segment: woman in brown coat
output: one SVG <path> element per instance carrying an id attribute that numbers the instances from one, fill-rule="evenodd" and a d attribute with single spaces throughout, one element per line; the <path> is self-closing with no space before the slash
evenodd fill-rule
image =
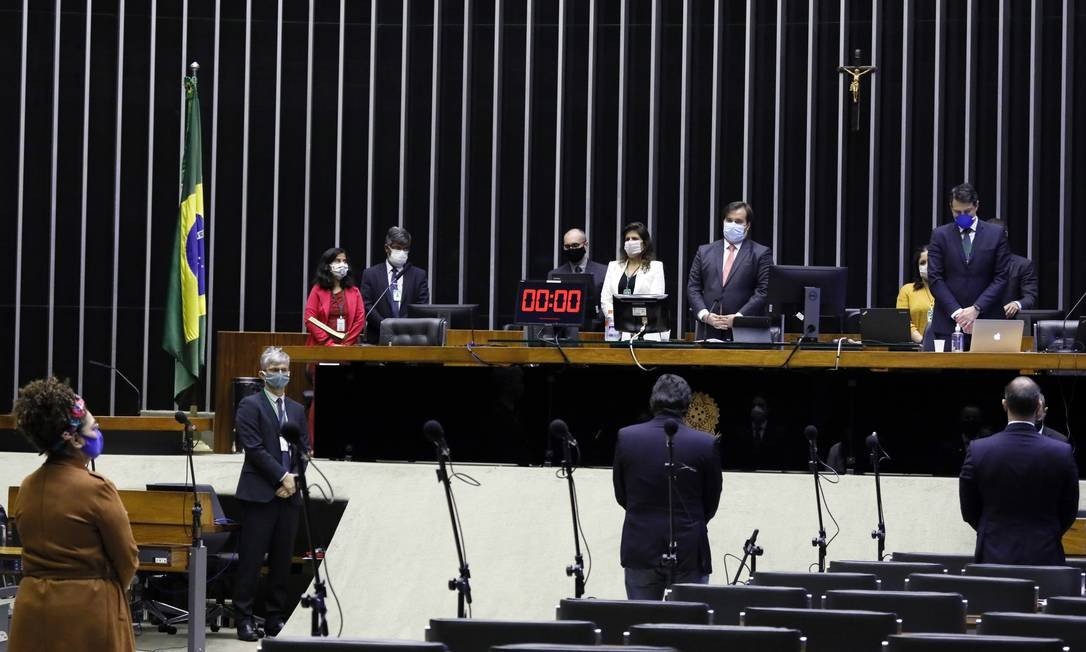
<path id="1" fill-rule="evenodd" d="M 136 649 L 126 591 L 137 569 L 138 551 L 127 515 L 114 484 L 85 466 L 102 451 L 103 438 L 96 421 L 70 387 L 54 377 L 32 382 L 21 389 L 14 410 L 18 430 L 47 458 L 42 466 L 24 479 L 11 511 L 22 542 L 23 578 L 17 591 L 8 651 L 75 650 L 118 651 Z"/>

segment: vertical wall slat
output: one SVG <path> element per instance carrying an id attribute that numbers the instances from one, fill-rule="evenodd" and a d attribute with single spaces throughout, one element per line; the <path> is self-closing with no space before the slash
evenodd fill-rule
<path id="1" fill-rule="evenodd" d="M 783 105 L 785 69 L 784 65 L 785 43 L 785 0 L 777 0 L 777 8 L 775 38 L 775 77 L 774 122 L 773 179 L 772 201 L 773 209 L 773 226 L 772 247 L 775 252 L 780 252 L 780 235 L 782 188 L 782 164 L 784 135 L 783 130 Z"/>
<path id="2" fill-rule="evenodd" d="M 346 0 L 340 0 L 339 11 L 337 89 L 337 120 L 335 205 L 334 242 L 336 247 L 340 247 L 342 240 L 342 167 L 343 127 L 344 83 L 345 18 L 345 6 Z"/>
<path id="3" fill-rule="evenodd" d="M 1059 196 L 1059 254 L 1061 262 L 1070 260 L 1071 228 L 1070 214 L 1072 177 L 1073 97 L 1073 78 L 1075 0 L 1065 0 L 1062 9 L 1061 42 L 1061 58 L 1062 62 L 1061 79 L 1060 107 Z M 1057 306 L 1062 310 L 1069 300 L 1065 264 L 1059 264 Z"/>
<path id="4" fill-rule="evenodd" d="M 553 237 L 552 242 L 557 242 L 560 236 L 561 220 L 563 146 L 564 124 L 564 107 L 565 69 L 567 25 L 567 0 L 559 0 L 559 15 L 557 28 L 558 36 L 558 49 L 556 66 L 555 163 L 553 229 Z M 557 267 L 559 263 L 559 254 L 557 248 L 553 248 L 553 262 L 552 267 Z"/>
<path id="5" fill-rule="evenodd" d="M 428 230 L 428 262 L 427 269 L 429 288 L 433 289 L 433 274 L 436 246 L 437 197 L 438 185 L 437 181 L 438 161 L 438 143 L 440 92 L 441 52 L 441 0 L 434 0 L 432 24 L 432 51 L 431 64 L 432 68 L 431 89 L 431 108 L 429 157 L 430 162 L 429 181 Z"/>
<path id="6" fill-rule="evenodd" d="M 942 180 L 943 174 L 943 123 L 944 67 L 946 8 L 943 0 L 935 0 L 935 44 L 933 71 L 934 85 L 933 91 L 932 174 L 931 220 L 933 230 L 938 224 L 943 198 Z"/>
<path id="7" fill-rule="evenodd" d="M 61 21 L 61 0 L 56 0 L 55 6 L 53 54 L 53 78 L 51 150 L 50 213 L 49 277 L 47 304 L 48 319 L 47 330 L 47 375 L 53 375 L 53 352 L 55 309 L 56 248 L 57 204 L 57 185 L 59 110 Z"/>
<path id="8" fill-rule="evenodd" d="M 594 179 L 594 159 L 593 155 L 596 87 L 596 51 L 598 36 L 598 0 L 589 0 L 588 52 L 587 57 L 586 119 L 585 160 L 585 201 L 584 228 L 587 237 L 591 234 Z"/>
<path id="9" fill-rule="evenodd" d="M 215 368 L 212 363 L 213 348 L 216 340 L 213 326 L 214 282 L 216 239 L 210 232 L 211 221 L 216 217 L 216 198 L 218 151 L 218 116 L 220 77 L 219 70 L 219 61 L 221 34 L 221 0 L 215 0 L 214 15 L 213 72 L 214 81 L 213 87 L 211 147 L 211 170 L 208 213 L 205 217 L 205 238 L 210 239 L 210 246 L 207 269 L 207 308 L 206 331 L 209 335 L 205 349 L 205 368 L 210 370 Z M 210 410 L 212 405 L 212 383 L 208 382 L 205 386 L 205 404 Z M 146 386 L 141 394 L 146 399 Z M 217 382 L 225 382 L 224 378 Z"/>
<path id="10" fill-rule="evenodd" d="M 722 63 L 721 59 L 723 14 L 722 0 L 714 0 L 713 37 L 712 85 L 711 104 L 711 122 L 709 197 L 708 242 L 716 241 L 716 225 L 720 208 L 720 174 L 719 167 L 720 163 L 721 111 L 719 98 Z"/>
<path id="11" fill-rule="evenodd" d="M 1008 0 L 999 0 L 999 19 L 997 91 L 996 156 L 996 169 L 995 218 L 1006 215 L 1006 193 L 1008 162 L 1007 142 L 1008 122 L 1008 104 L 1011 91 L 1008 87 L 1010 56 L 1008 52 L 1010 37 L 1010 21 Z"/>
<path id="12" fill-rule="evenodd" d="M 111 330 L 111 356 L 110 363 L 115 369 L 117 365 L 117 333 L 119 314 L 119 262 L 121 255 L 120 233 L 121 229 L 121 165 L 122 159 L 124 56 L 125 52 L 124 30 L 125 20 L 125 0 L 119 0 L 118 9 L 118 30 L 116 75 L 117 85 L 115 99 L 114 181 L 113 194 L 113 280 Z M 115 374 L 111 370 L 110 413 L 115 413 Z M 211 382 L 205 384 L 210 387 Z"/>
<path id="13" fill-rule="evenodd" d="M 277 306 L 279 227 L 279 189 L 280 167 L 281 94 L 282 82 L 282 43 L 283 21 L 283 0 L 277 1 L 276 27 L 275 97 L 273 148 L 272 198 L 271 267 L 270 316 L 269 323 L 272 331 L 277 330 L 276 314 Z"/>
<path id="14" fill-rule="evenodd" d="M 371 0 L 370 25 L 369 77 L 367 143 L 367 188 L 366 211 L 366 228 L 365 239 L 366 243 L 365 262 L 366 267 L 370 266 L 373 247 L 373 229 L 374 225 L 373 194 L 374 160 L 375 154 L 374 140 L 375 134 L 376 80 L 377 0 Z M 310 78 L 312 74 L 312 68 L 310 64 Z M 307 153 L 309 148 L 307 139 Z"/>
<path id="15" fill-rule="evenodd" d="M 302 252 L 303 262 L 301 270 L 301 300 L 299 305 L 305 306 L 307 300 L 309 287 L 308 279 L 310 236 L 310 210 L 312 159 L 313 85 L 314 36 L 315 16 L 315 0 L 309 0 L 307 27 L 307 65 L 306 98 L 305 153 L 304 171 Z"/>
<path id="16" fill-rule="evenodd" d="M 243 106 L 241 191 L 240 232 L 239 309 L 239 330 L 245 331 L 245 296 L 247 269 L 246 251 L 247 247 L 247 225 L 249 161 L 250 119 L 251 43 L 252 13 L 252 0 L 246 0 Z"/>
<path id="17" fill-rule="evenodd" d="M 903 34 L 902 38 L 901 65 L 902 88 L 901 99 L 901 121 L 900 125 L 901 135 L 899 163 L 899 229 L 898 233 L 899 245 L 898 286 L 902 285 L 906 278 L 910 278 L 913 274 L 905 274 L 906 264 L 910 260 L 907 225 L 911 216 L 911 184 L 912 142 L 910 136 L 912 132 L 912 72 L 911 61 L 915 24 L 914 17 L 913 0 L 903 0 L 902 9 Z"/>
<path id="18" fill-rule="evenodd" d="M 1041 46 L 1043 35 L 1043 23 L 1042 2 L 1036 1 L 1031 5 L 1030 26 L 1030 39 L 1029 72 L 1030 86 L 1028 122 L 1029 134 L 1028 156 L 1027 207 L 1027 238 L 1025 256 L 1036 261 L 1037 255 L 1035 233 L 1039 203 L 1038 189 L 1040 169 L 1039 150 L 1041 143 L 1041 118 L 1040 114 L 1042 97 L 1042 57 Z"/>
<path id="19" fill-rule="evenodd" d="M 473 13 L 472 0 L 464 0 L 463 50 L 462 71 L 460 171 L 459 215 L 458 302 L 464 304 L 467 249 L 467 232 L 470 162 L 470 115 L 471 65 L 472 45 L 471 32 Z M 434 267 L 431 263 L 430 268 L 432 277 Z"/>
<path id="20" fill-rule="evenodd" d="M 660 0 L 651 0 L 652 8 L 650 58 L 649 105 L 649 129 L 647 202 L 646 209 L 648 231 L 653 234 L 657 210 L 658 182 L 659 134 L 659 113 L 660 95 L 659 91 L 660 59 L 662 22 Z"/>
<path id="21" fill-rule="evenodd" d="M 491 272 L 489 279 L 489 293 L 488 327 L 494 330 L 496 322 L 496 290 L 498 239 L 498 219 L 500 192 L 500 152 L 502 74 L 503 52 L 503 34 L 504 26 L 502 6 L 502 0 L 494 0 L 494 48 L 492 109 L 490 191 L 490 243 L 489 260 Z"/>
<path id="22" fill-rule="evenodd" d="M 86 248 L 87 221 L 88 169 L 90 93 L 91 59 L 91 43 L 92 39 L 91 26 L 93 11 L 93 0 L 86 0 L 84 68 L 82 132 L 82 167 L 81 190 L 80 227 L 79 277 L 77 365 L 77 392 L 83 394 L 83 381 L 85 346 L 84 340 L 85 330 Z M 110 371 L 110 409 L 109 414 L 113 415 L 113 372 Z M 113 286 L 115 292 L 117 280 L 114 275 Z M 117 256 L 113 255 L 114 267 L 117 263 Z"/>
<path id="23" fill-rule="evenodd" d="M 27 81 L 28 34 L 29 0 L 23 0 L 22 13 L 20 57 L 19 126 L 19 144 L 16 217 L 16 244 L 14 321 L 13 380 L 13 391 L 12 398 L 13 404 L 17 396 L 20 383 L 21 323 L 22 295 L 21 291 L 22 279 L 22 249 L 25 190 L 24 186 L 25 174 L 25 159 L 26 103 Z"/>
<path id="24" fill-rule="evenodd" d="M 410 33 L 409 23 L 410 19 L 409 2 L 405 1 L 402 3 L 401 36 L 401 63 L 399 115 L 399 151 L 398 204 L 398 225 L 403 227 L 405 223 L 404 216 L 405 186 L 406 176 L 407 112 L 409 73 Z"/>
<path id="25" fill-rule="evenodd" d="M 525 55 L 525 74 L 523 138 L 522 183 L 522 198 L 521 279 L 528 278 L 529 235 L 528 230 L 529 222 L 531 181 L 530 177 L 532 118 L 532 77 L 534 48 L 533 37 L 535 23 L 534 8 L 534 0 L 527 0 L 526 14 Z"/>
<path id="26" fill-rule="evenodd" d="M 879 208 L 877 188 L 879 184 L 877 180 L 879 155 L 880 110 L 879 105 L 881 82 L 881 75 L 871 74 L 869 124 L 869 152 L 867 198 L 868 231 L 867 236 L 867 261 L 866 307 L 876 305 L 874 298 L 874 275 L 878 266 L 876 247 L 880 232 L 879 223 L 877 219 Z M 882 0 L 872 0 L 871 65 L 876 66 L 880 65 L 880 38 L 883 21 Z"/>
<path id="27" fill-rule="evenodd" d="M 682 337 L 684 333 L 685 312 L 684 307 L 686 277 L 683 273 L 685 266 L 685 255 L 686 225 L 688 206 L 688 198 L 689 154 L 688 147 L 690 79 L 691 19 L 691 11 L 690 0 L 683 0 L 680 118 L 680 132 L 678 230 L 675 281 L 675 296 L 677 301 L 676 316 L 676 337 Z"/>
<path id="28" fill-rule="evenodd" d="M 150 268 L 152 253 L 152 227 L 155 127 L 156 52 L 157 32 L 157 8 L 158 0 L 151 0 L 150 21 L 149 25 L 150 35 L 149 53 L 148 126 L 146 171 L 147 169 L 146 186 L 145 243 L 144 248 L 146 268 Z M 150 275 L 146 274 L 145 279 L 143 317 L 143 358 L 141 383 L 143 400 L 142 409 L 147 409 L 147 394 L 149 367 L 149 329 L 150 307 Z"/>
<path id="29" fill-rule="evenodd" d="M 847 136 L 847 107 L 845 97 L 845 80 L 844 75 L 840 75 L 838 81 L 837 157 L 836 162 L 836 211 L 835 234 L 835 266 L 841 266 L 843 262 L 842 250 L 844 211 L 845 159 L 845 140 Z M 842 65 L 848 65 L 849 61 L 848 54 L 847 25 L 848 21 L 848 0 L 840 0 L 839 7 L 839 39 L 838 58 Z"/>
<path id="30" fill-rule="evenodd" d="M 752 127 L 754 106 L 753 77 L 755 66 L 753 54 L 754 48 L 754 0 L 747 0 L 745 14 L 744 69 L 744 84 L 743 137 L 743 151 L 742 156 L 743 168 L 742 197 L 743 201 L 750 201 L 750 191 L 752 160 Z"/>
<path id="31" fill-rule="evenodd" d="M 805 170 L 804 197 L 804 265 L 810 265 L 813 247 L 812 228 L 812 216 L 814 211 L 813 168 L 815 141 L 816 60 L 817 56 L 817 0 L 808 0 L 807 65 L 806 123 Z"/>
<path id="32" fill-rule="evenodd" d="M 629 0 L 621 0 L 620 13 L 619 77 L 618 86 L 616 188 L 616 203 L 615 242 L 620 241 L 622 236 L 621 230 L 623 225 L 625 205 L 624 201 L 626 160 L 626 118 L 628 83 L 628 43 L 629 21 Z"/>
<path id="33" fill-rule="evenodd" d="M 975 138 L 974 89 L 976 70 L 976 57 L 974 51 L 974 45 L 977 22 L 975 0 L 967 0 L 966 7 L 965 81 L 964 128 L 963 132 L 964 150 L 963 181 L 973 183 L 975 147 Z"/>

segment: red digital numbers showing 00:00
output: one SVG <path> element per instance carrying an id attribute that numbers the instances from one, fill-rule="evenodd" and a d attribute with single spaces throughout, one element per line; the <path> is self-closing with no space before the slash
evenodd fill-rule
<path id="1" fill-rule="evenodd" d="M 557 313 L 580 313 L 582 304 L 582 289 L 558 289 L 554 290 L 525 288 L 521 298 L 521 311 L 526 313 L 530 312 Z"/>

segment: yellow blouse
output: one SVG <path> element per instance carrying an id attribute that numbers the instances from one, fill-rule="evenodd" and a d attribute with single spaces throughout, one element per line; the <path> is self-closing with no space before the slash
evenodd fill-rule
<path id="1" fill-rule="evenodd" d="M 934 304 L 934 300 L 927 283 L 919 290 L 914 289 L 914 284 L 910 282 L 901 287 L 896 302 L 896 307 L 908 309 L 910 313 L 911 329 L 922 334 L 927 329 L 929 314 Z"/>

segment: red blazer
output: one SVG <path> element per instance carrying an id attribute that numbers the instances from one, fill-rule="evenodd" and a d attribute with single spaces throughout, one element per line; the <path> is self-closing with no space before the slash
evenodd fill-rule
<path id="1" fill-rule="evenodd" d="M 354 345 L 365 326 L 365 310 L 361 293 L 357 287 L 346 288 L 342 291 L 345 300 L 344 311 L 344 318 L 346 322 L 346 338 L 341 342 L 307 320 L 312 316 L 334 329 L 338 313 L 331 314 L 332 291 L 314 285 L 309 294 L 303 318 L 303 322 L 308 334 L 306 345 L 318 345 L 329 346 L 335 344 Z"/>

